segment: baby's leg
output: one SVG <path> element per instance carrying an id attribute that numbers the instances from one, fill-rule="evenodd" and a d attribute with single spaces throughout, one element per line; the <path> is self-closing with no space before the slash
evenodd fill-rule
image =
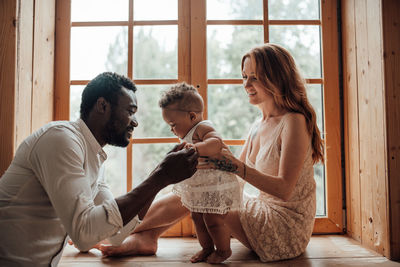
<path id="1" fill-rule="evenodd" d="M 210 254 L 214 251 L 214 243 L 207 230 L 207 228 L 204 222 L 202 213 L 194 213 L 194 211 L 191 215 L 195 225 L 197 236 L 197 237 L 202 248 L 202 250 L 198 252 L 190 259 L 192 263 L 200 262 L 205 261 Z"/>
<path id="2" fill-rule="evenodd" d="M 207 263 L 220 263 L 230 257 L 232 253 L 230 245 L 230 232 L 228 227 L 224 223 L 224 219 L 225 215 L 213 214 L 203 214 L 203 218 L 209 233 L 216 247 L 216 251 L 211 254 L 207 259 Z"/>

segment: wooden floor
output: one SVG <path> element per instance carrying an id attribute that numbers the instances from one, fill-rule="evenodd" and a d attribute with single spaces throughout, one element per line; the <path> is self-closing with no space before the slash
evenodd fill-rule
<path id="1" fill-rule="evenodd" d="M 380 265 L 384 267 L 395 266 L 400 267 L 400 263 L 391 261 L 372 251 L 362 247 L 355 241 L 345 236 L 331 235 L 326 236 L 313 236 L 309 244 L 305 253 L 296 259 L 270 263 L 263 263 L 258 260 L 256 255 L 238 242 L 238 241 L 232 238 L 232 247 L 233 255 L 223 264 L 226 266 L 247 266 L 251 267 L 260 266 L 294 266 L 298 267 L 309 266 L 361 266 L 363 267 Z M 74 247 L 67 245 L 60 263 L 59 267 L 67 267 L 89 266 L 93 267 L 108 266 L 139 266 L 143 267 L 164 266 L 169 267 L 194 266 L 198 267 L 205 266 L 213 266 L 205 263 L 198 263 L 194 265 L 188 259 L 200 248 L 196 239 L 192 238 L 161 238 L 159 241 L 159 248 L 157 254 L 153 256 L 144 256 L 113 258 L 103 258 L 100 252 L 93 249 L 87 253 L 79 253 Z"/>

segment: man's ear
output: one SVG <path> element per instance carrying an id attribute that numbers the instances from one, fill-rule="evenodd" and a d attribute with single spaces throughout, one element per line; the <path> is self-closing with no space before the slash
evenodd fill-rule
<path id="1" fill-rule="evenodd" d="M 197 114 L 194 112 L 189 112 L 190 119 L 193 121 L 197 119 Z"/>
<path id="2" fill-rule="evenodd" d="M 103 114 L 106 112 L 109 107 L 110 104 L 109 103 L 105 98 L 101 97 L 99 97 L 96 102 L 95 107 L 96 112 Z"/>

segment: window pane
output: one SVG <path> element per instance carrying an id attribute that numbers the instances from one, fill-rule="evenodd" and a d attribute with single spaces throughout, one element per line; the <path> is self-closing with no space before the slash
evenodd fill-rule
<path id="1" fill-rule="evenodd" d="M 218 78 L 241 78 L 241 59 L 243 55 L 255 46 L 262 45 L 263 43 L 263 26 L 230 26 L 212 25 L 207 27 L 207 70 L 209 79 Z"/>
<path id="2" fill-rule="evenodd" d="M 261 0 L 207 0 L 207 20 L 236 20 L 240 19 L 253 20 L 259 20 L 263 19 L 263 1 Z"/>
<path id="3" fill-rule="evenodd" d="M 83 90 L 85 86 L 79 86 L 71 86 L 70 89 L 70 116 L 69 120 L 72 121 L 76 121 L 79 117 L 80 119 L 80 111 L 81 97 Z"/>
<path id="4" fill-rule="evenodd" d="M 300 1 L 296 0 L 288 0 L 284 1 L 280 0 L 268 0 L 268 11 L 270 20 L 310 20 L 319 19 L 319 0 L 304 0 Z"/>
<path id="5" fill-rule="evenodd" d="M 223 139 L 242 139 L 246 138 L 252 124 L 260 114 L 259 109 L 249 103 L 248 98 L 242 85 L 208 85 L 208 117 L 213 123 L 217 131 L 221 134 Z"/>
<path id="6" fill-rule="evenodd" d="M 114 196 L 119 196 L 127 192 L 126 181 L 127 166 L 126 148 L 118 147 L 107 145 L 103 148 L 107 155 L 107 159 L 104 164 L 105 164 L 105 180 Z"/>
<path id="7" fill-rule="evenodd" d="M 161 110 L 158 104 L 162 92 L 168 89 L 172 85 L 139 85 L 136 93 L 138 104 L 138 110 L 136 115 L 139 125 L 134 131 L 133 138 L 146 137 L 175 137 L 171 131 L 169 127 L 164 121 L 162 117 Z"/>
<path id="8" fill-rule="evenodd" d="M 134 20 L 178 20 L 178 14 L 177 16 L 178 11 L 177 0 L 134 0 Z"/>
<path id="9" fill-rule="evenodd" d="M 127 73 L 127 28 L 125 27 L 73 27 L 71 30 L 71 80 L 91 80 L 100 73 L 106 71 L 111 71 L 126 75 Z"/>
<path id="10" fill-rule="evenodd" d="M 317 119 L 317 124 L 323 138 L 324 127 L 323 118 L 324 118 L 323 107 L 323 93 L 321 84 L 307 84 L 307 96 L 316 113 Z M 316 182 L 317 187 L 316 191 L 317 199 L 317 209 L 316 216 L 326 216 L 325 193 L 325 168 L 321 163 L 314 165 L 314 178 Z"/>
<path id="11" fill-rule="evenodd" d="M 132 159 L 133 163 L 133 187 L 135 187 L 145 180 L 154 169 L 161 161 L 165 156 L 176 144 L 133 144 L 133 155 Z M 167 193 L 171 191 L 171 186 L 170 186 L 160 191 L 160 193 L 156 196 L 158 197 Z"/>
<path id="12" fill-rule="evenodd" d="M 177 79 L 177 74 L 178 70 L 177 65 L 178 60 L 177 45 L 178 35 L 177 26 L 171 25 L 173 26 L 138 26 L 134 28 L 134 79 Z"/>
<path id="13" fill-rule="evenodd" d="M 129 0 L 115 0 L 111 1 L 107 0 L 72 0 L 71 5 L 71 21 L 127 21 L 129 13 Z"/>
<path id="14" fill-rule="evenodd" d="M 314 178 L 316 182 L 316 216 L 326 216 L 326 206 L 325 181 L 325 167 L 321 163 L 317 163 L 319 164 L 314 165 Z"/>
<path id="15" fill-rule="evenodd" d="M 297 65 L 305 78 L 321 78 L 321 58 L 320 35 L 320 26 L 298 25 L 300 26 L 270 26 L 270 42 L 273 43 L 279 44 L 288 49 L 294 58 Z"/>
<path id="16" fill-rule="evenodd" d="M 324 127 L 323 120 L 324 116 L 323 109 L 323 98 L 322 85 L 320 84 L 307 84 L 307 96 L 316 113 L 317 117 L 317 124 L 319 129 L 321 133 L 324 132 Z"/>

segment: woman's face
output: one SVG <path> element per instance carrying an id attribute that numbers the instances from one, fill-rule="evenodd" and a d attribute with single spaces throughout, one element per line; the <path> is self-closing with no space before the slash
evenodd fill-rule
<path id="1" fill-rule="evenodd" d="M 256 77 L 256 73 L 255 68 L 252 63 L 250 58 L 248 56 L 244 61 L 242 74 L 243 80 L 243 85 L 249 98 L 249 100 L 250 104 L 257 105 L 262 103 L 266 101 L 267 100 L 271 100 L 272 96 L 271 94 L 267 92 L 267 90 Z"/>

